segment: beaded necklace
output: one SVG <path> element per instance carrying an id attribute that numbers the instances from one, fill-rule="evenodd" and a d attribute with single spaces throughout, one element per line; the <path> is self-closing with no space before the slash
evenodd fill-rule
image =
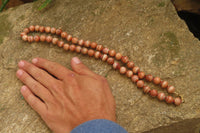
<path id="1" fill-rule="evenodd" d="M 144 93 L 148 94 L 152 97 L 157 97 L 159 101 L 164 101 L 169 104 L 173 104 L 177 106 L 184 102 L 182 96 L 175 92 L 175 87 L 173 86 L 168 85 L 168 82 L 160 79 L 159 77 L 153 77 L 151 74 L 147 75 L 142 71 L 141 71 L 139 67 L 135 65 L 133 61 L 129 61 L 129 58 L 126 56 L 124 56 L 120 53 L 116 53 L 116 51 L 115 50 L 111 50 L 108 48 L 94 42 L 80 40 L 78 38 L 74 37 L 66 32 L 65 32 L 60 29 L 53 28 L 49 27 L 39 26 L 40 25 L 33 26 L 33 25 L 28 28 L 25 28 L 23 32 L 20 34 L 22 38 L 23 41 L 27 41 L 30 43 L 35 41 L 36 42 L 40 42 L 38 41 L 52 43 L 58 46 L 59 47 L 64 48 L 64 50 L 79 53 L 93 57 L 96 59 L 100 59 L 105 62 L 106 62 L 110 65 L 112 65 L 115 70 L 119 70 L 120 74 L 125 75 L 132 80 L 132 82 L 136 83 L 136 84 L 138 88 L 142 88 Z M 144 85 L 144 81 L 151 82 L 152 82 L 156 85 L 160 85 L 161 88 L 166 89 L 168 94 L 175 94 L 176 96 L 175 98 L 162 92 L 157 93 L 159 92 L 155 89 L 151 89 L 149 86 Z M 71 44 L 67 43 L 64 43 L 64 41 L 60 40 L 56 37 L 42 35 L 40 36 L 36 35 L 34 36 L 30 36 L 26 35 L 30 32 L 34 32 L 49 33 L 61 36 L 61 38 L 65 39 L 69 42 L 71 42 Z M 120 65 L 120 60 L 122 64 L 122 66 L 120 66 Z"/>

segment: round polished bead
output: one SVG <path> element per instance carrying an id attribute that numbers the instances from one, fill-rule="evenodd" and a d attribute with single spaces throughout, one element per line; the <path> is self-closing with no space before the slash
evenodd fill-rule
<path id="1" fill-rule="evenodd" d="M 179 106 L 182 102 L 182 101 L 180 97 L 176 97 L 174 100 L 174 104 L 177 106 Z"/>
<path id="2" fill-rule="evenodd" d="M 67 41 L 71 41 L 72 39 L 72 35 L 67 35 L 66 39 Z"/>
<path id="3" fill-rule="evenodd" d="M 64 44 L 64 47 L 63 45 L 64 50 L 68 51 L 70 46 L 69 44 Z"/>
<path id="4" fill-rule="evenodd" d="M 45 35 L 41 35 L 40 38 L 41 43 L 42 42 L 46 41 L 46 36 Z"/>
<path id="5" fill-rule="evenodd" d="M 58 38 L 53 38 L 52 41 L 52 43 L 56 45 L 58 42 Z"/>
<path id="6" fill-rule="evenodd" d="M 31 25 L 29 28 L 30 31 L 33 32 L 35 31 L 35 26 Z"/>
<path id="7" fill-rule="evenodd" d="M 27 34 L 25 32 L 24 33 L 23 31 L 20 35 L 21 37 Z"/>
<path id="8" fill-rule="evenodd" d="M 144 79 L 145 75 L 145 73 L 141 71 L 137 73 L 139 74 L 138 75 L 139 79 Z"/>
<path id="9" fill-rule="evenodd" d="M 56 33 L 56 28 L 52 27 L 51 29 L 51 33 L 54 34 Z"/>
<path id="10" fill-rule="evenodd" d="M 103 46 L 101 45 L 97 45 L 96 50 L 98 51 L 102 51 L 103 50 Z"/>
<path id="11" fill-rule="evenodd" d="M 135 84 L 139 79 L 139 77 L 137 75 L 133 75 L 131 78 L 131 79 Z"/>
<path id="12" fill-rule="evenodd" d="M 167 96 L 165 99 L 166 103 L 173 103 L 174 101 L 174 100 L 172 96 Z"/>
<path id="13" fill-rule="evenodd" d="M 52 36 L 48 36 L 47 35 L 46 40 L 48 43 L 52 42 Z"/>
<path id="14" fill-rule="evenodd" d="M 114 62 L 114 58 L 110 57 L 107 59 L 107 63 L 111 65 L 113 65 Z"/>
<path id="15" fill-rule="evenodd" d="M 145 79 L 150 82 L 153 80 L 153 76 L 151 75 L 147 75 L 146 74 Z"/>
<path id="16" fill-rule="evenodd" d="M 35 31 L 38 32 L 40 27 L 41 26 L 37 25 L 35 27 Z"/>
<path id="17" fill-rule="evenodd" d="M 34 40 L 33 36 L 28 36 L 28 42 L 33 42 Z"/>
<path id="18" fill-rule="evenodd" d="M 27 34 L 30 32 L 28 28 L 26 28 L 22 31 Z"/>
<path id="19" fill-rule="evenodd" d="M 88 54 L 90 57 L 94 56 L 95 51 L 93 49 L 89 49 L 88 52 Z"/>
<path id="20" fill-rule="evenodd" d="M 134 67 L 134 62 L 131 61 L 127 63 L 127 67 L 131 69 Z"/>
<path id="21" fill-rule="evenodd" d="M 61 35 L 62 31 L 61 29 L 56 29 L 56 35 Z"/>
<path id="22" fill-rule="evenodd" d="M 91 48 L 96 49 L 97 45 L 97 43 L 93 42 L 91 44 Z"/>
<path id="23" fill-rule="evenodd" d="M 157 90 L 153 89 L 149 92 L 152 97 L 156 97 L 158 94 Z"/>
<path id="24" fill-rule="evenodd" d="M 88 48 L 89 46 L 90 48 L 90 44 L 91 42 L 87 40 L 87 41 L 84 42 L 84 46 Z"/>
<path id="25" fill-rule="evenodd" d="M 94 53 L 94 57 L 97 59 L 99 59 L 101 54 L 99 51 L 97 51 Z"/>
<path id="26" fill-rule="evenodd" d="M 109 49 L 105 47 L 105 49 L 104 47 L 102 51 L 104 54 L 108 54 L 109 50 Z"/>
<path id="27" fill-rule="evenodd" d="M 39 42 L 40 40 L 40 38 L 37 34 L 35 37 L 34 35 L 34 40 L 35 42 Z"/>
<path id="28" fill-rule="evenodd" d="M 157 98 L 161 101 L 165 99 L 166 96 L 165 95 L 162 91 L 160 94 L 159 92 Z"/>
<path id="29" fill-rule="evenodd" d="M 107 61 L 108 57 L 108 55 L 107 54 L 103 54 L 101 58 L 103 62 L 104 61 Z"/>
<path id="30" fill-rule="evenodd" d="M 78 53 L 80 53 L 82 48 L 80 47 L 82 46 L 76 46 L 75 52 L 76 51 Z"/>
<path id="31" fill-rule="evenodd" d="M 77 44 L 78 42 L 78 38 L 73 37 L 72 39 L 72 43 Z"/>
<path id="32" fill-rule="evenodd" d="M 161 83 L 161 79 L 159 77 L 155 77 L 153 80 L 154 84 L 158 85 L 159 84 Z"/>
<path id="33" fill-rule="evenodd" d="M 63 41 L 58 41 L 57 43 L 58 47 L 63 47 L 64 43 Z"/>
<path id="34" fill-rule="evenodd" d="M 22 36 L 22 40 L 25 41 L 29 40 L 28 39 L 28 37 L 29 36 L 26 35 Z"/>
<path id="35" fill-rule="evenodd" d="M 39 29 L 39 31 L 43 33 L 45 31 L 45 27 L 44 26 L 40 26 Z"/>
<path id="36" fill-rule="evenodd" d="M 137 86 L 138 88 L 142 88 L 144 85 L 144 81 L 142 80 L 138 80 L 137 82 Z"/>
<path id="37" fill-rule="evenodd" d="M 134 66 L 132 70 L 134 74 L 137 74 L 140 70 L 140 68 L 136 66 L 135 67 Z"/>
<path id="38" fill-rule="evenodd" d="M 81 49 L 81 53 L 85 55 L 88 53 L 88 49 L 84 47 Z"/>
<path id="39" fill-rule="evenodd" d="M 120 53 L 116 53 L 115 57 L 117 60 L 121 60 L 122 56 L 122 54 Z"/>
<path id="40" fill-rule="evenodd" d="M 131 70 L 129 70 L 126 72 L 126 76 L 129 78 L 132 77 L 133 73 Z"/>
<path id="41" fill-rule="evenodd" d="M 46 33 L 50 33 L 51 31 L 51 27 L 45 27 L 45 31 Z"/>
<path id="42" fill-rule="evenodd" d="M 143 88 L 143 92 L 147 94 L 148 93 L 149 93 L 151 89 L 150 88 L 149 86 L 144 86 Z"/>
<path id="43" fill-rule="evenodd" d="M 120 64 L 118 62 L 114 62 L 113 64 L 113 68 L 116 69 L 120 69 Z"/>
<path id="44" fill-rule="evenodd" d="M 168 86 L 168 82 L 166 81 L 162 81 L 161 84 L 162 89 L 163 88 L 167 88 Z"/>
<path id="45" fill-rule="evenodd" d="M 61 35 L 62 38 L 66 38 L 67 37 L 67 33 L 66 32 L 62 32 Z"/>
<path id="46" fill-rule="evenodd" d="M 169 93 L 174 93 L 175 91 L 175 87 L 173 86 L 168 86 L 167 91 Z"/>
<path id="47" fill-rule="evenodd" d="M 70 50 L 70 51 L 74 52 L 76 49 L 76 47 L 73 43 L 72 46 L 71 44 L 69 48 Z"/>
<path id="48" fill-rule="evenodd" d="M 120 73 L 121 74 L 125 74 L 127 70 L 126 71 L 126 67 L 122 67 L 124 66 L 120 67 L 120 71 L 119 69 Z"/>
<path id="49" fill-rule="evenodd" d="M 83 41 L 82 39 L 78 41 L 78 45 L 83 46 L 84 44 L 84 39 Z"/>
<path id="50" fill-rule="evenodd" d="M 128 63 L 129 59 L 127 56 L 123 56 L 121 59 L 122 62 L 124 63 Z"/>
<path id="51" fill-rule="evenodd" d="M 109 55 L 112 57 L 114 57 L 116 54 L 115 50 L 109 50 Z"/>

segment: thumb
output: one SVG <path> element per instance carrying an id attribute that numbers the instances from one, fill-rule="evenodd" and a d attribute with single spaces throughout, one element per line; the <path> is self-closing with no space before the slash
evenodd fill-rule
<path id="1" fill-rule="evenodd" d="M 73 57 L 71 61 L 71 66 L 74 72 L 75 72 L 81 75 L 97 75 L 95 73 L 91 71 L 88 67 L 83 64 L 78 57 Z"/>

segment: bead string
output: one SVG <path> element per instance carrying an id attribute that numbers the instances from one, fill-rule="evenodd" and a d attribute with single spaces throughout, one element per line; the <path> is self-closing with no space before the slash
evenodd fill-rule
<path id="1" fill-rule="evenodd" d="M 115 50 L 111 50 L 108 48 L 94 42 L 87 41 L 81 40 L 75 37 L 72 37 L 72 35 L 68 34 L 60 29 L 53 28 L 49 27 L 39 26 L 40 25 L 33 26 L 33 25 L 28 28 L 25 28 L 21 34 L 20 34 L 22 38 L 23 41 L 34 42 L 40 42 L 38 41 L 52 43 L 56 45 L 59 45 L 57 46 L 65 49 L 63 50 L 70 51 L 80 53 L 93 57 L 93 55 L 95 59 L 100 59 L 105 62 L 106 62 L 111 65 L 112 65 L 115 70 L 119 70 L 120 74 L 124 74 L 125 75 L 132 80 L 132 82 L 136 83 L 136 84 L 138 88 L 142 88 L 144 93 L 149 95 L 153 97 L 157 97 L 160 101 L 164 101 L 169 104 L 173 104 L 177 106 L 184 102 L 182 96 L 175 92 L 175 87 L 173 86 L 169 86 L 167 81 L 162 80 L 158 77 L 154 77 L 151 75 L 146 75 L 142 70 L 141 72 L 139 67 L 135 65 L 133 61 L 129 61 L 129 58 L 126 56 L 124 56 L 120 53 L 116 53 L 116 51 Z M 148 82 L 152 82 L 156 85 L 160 85 L 161 88 L 166 89 L 169 94 L 175 94 L 176 96 L 174 99 L 171 95 L 166 96 L 163 92 L 158 93 L 158 91 L 149 87 L 144 85 L 144 80 Z M 49 33 L 61 36 L 61 38 L 65 39 L 69 42 L 72 44 L 64 43 L 64 41 L 60 40 L 56 37 L 42 35 L 40 36 L 36 35 L 34 36 L 30 36 L 26 35 L 30 32 L 34 32 Z M 117 61 L 121 61 L 121 62 L 123 66 L 120 66 L 120 63 Z"/>

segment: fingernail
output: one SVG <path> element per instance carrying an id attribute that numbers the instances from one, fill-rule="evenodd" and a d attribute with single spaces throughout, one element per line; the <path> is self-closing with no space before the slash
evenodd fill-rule
<path id="1" fill-rule="evenodd" d="M 73 57 L 72 59 L 75 64 L 77 64 L 81 63 L 81 62 L 78 57 Z"/>
<path id="2" fill-rule="evenodd" d="M 22 70 L 18 70 L 17 73 L 18 76 L 20 76 L 24 73 L 23 72 Z"/>
<path id="3" fill-rule="evenodd" d="M 19 67 L 23 67 L 24 66 L 24 62 L 22 61 L 21 60 L 18 64 Z"/>
<path id="4" fill-rule="evenodd" d="M 21 88 L 21 92 L 25 92 L 27 88 L 26 86 L 22 86 Z"/>
<path id="5" fill-rule="evenodd" d="M 37 57 L 36 59 L 35 57 L 32 61 L 32 63 L 36 64 L 38 61 Z"/>

